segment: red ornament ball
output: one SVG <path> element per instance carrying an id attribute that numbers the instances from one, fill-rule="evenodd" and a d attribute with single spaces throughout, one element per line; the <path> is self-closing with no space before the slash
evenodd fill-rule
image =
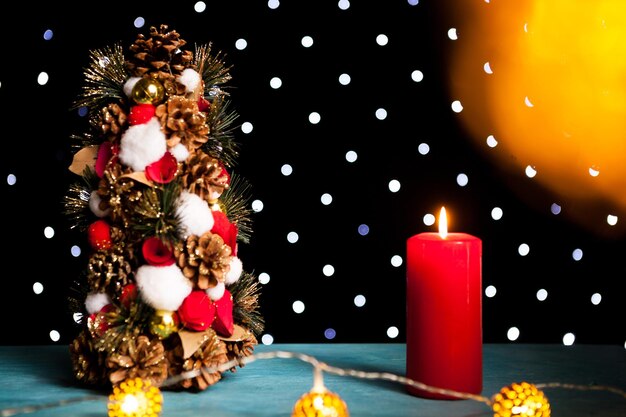
<path id="1" fill-rule="evenodd" d="M 110 226 L 105 220 L 99 219 L 101 220 L 97 220 L 90 225 L 88 229 L 88 242 L 94 249 L 99 250 L 104 250 L 109 249 L 112 245 Z"/>

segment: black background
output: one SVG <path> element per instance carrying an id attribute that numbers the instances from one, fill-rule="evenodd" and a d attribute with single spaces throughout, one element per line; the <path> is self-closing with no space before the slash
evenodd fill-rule
<path id="1" fill-rule="evenodd" d="M 181 1 L 164 6 L 143 2 L 107 2 L 75 7 L 57 2 L 31 9 L 17 4 L 14 14 L 2 13 L 3 47 L 0 86 L 3 151 L 0 158 L 3 178 L 13 173 L 18 178 L 15 185 L 2 184 L 1 194 L 4 225 L 3 325 L 2 344 L 47 344 L 50 330 L 60 331 L 60 343 L 68 343 L 77 331 L 67 300 L 72 282 L 86 265 L 86 256 L 72 257 L 71 246 L 85 243 L 63 215 L 62 199 L 74 177 L 67 169 L 72 159 L 69 136 L 80 130 L 84 121 L 69 108 L 80 93 L 89 51 L 119 42 L 126 46 L 152 25 L 167 24 L 191 44 L 211 43 L 213 50 L 223 52 L 233 78 L 228 89 L 240 123 L 251 122 L 255 128 L 249 135 L 237 130 L 241 151 L 235 171 L 251 184 L 253 198 L 263 201 L 264 209 L 252 216 L 253 233 L 249 245 L 240 246 L 239 255 L 247 272 L 270 274 L 270 282 L 263 286 L 260 300 L 267 334 L 276 342 L 401 342 L 405 340 L 405 264 L 393 267 L 390 261 L 395 254 L 404 257 L 407 237 L 435 229 L 422 223 L 423 214 L 434 213 L 444 204 L 455 217 L 455 229 L 481 237 L 483 244 L 483 287 L 496 286 L 496 297 L 483 297 L 484 342 L 509 342 L 506 331 L 513 326 L 520 329 L 519 343 L 560 343 L 567 332 L 575 333 L 577 343 L 624 344 L 625 336 L 622 281 L 625 275 L 623 236 L 604 237 L 549 211 L 555 197 L 536 183 L 500 170 L 475 149 L 451 108 L 445 74 L 450 42 L 445 32 L 456 23 L 448 12 L 449 2 L 421 2 L 414 7 L 403 1 L 353 2 L 348 10 L 340 10 L 335 2 L 284 2 L 275 10 L 263 2 L 208 2 L 204 13 L 195 13 L 192 2 Z M 456 184 L 456 175 L 464 171 L 471 180 L 465 188 Z M 503 207 L 505 216 L 497 222 L 489 215 L 493 207 Z M 531 253 L 524 258 L 516 252 L 521 242 L 530 244 Z M 395 178 L 402 184 L 399 193 L 389 193 L 388 183 Z M 376 45 L 375 38 L 383 32 L 391 39 L 388 46 Z M 585 250 L 583 259 L 575 263 L 570 254 L 576 247 Z M 302 314 L 293 313 L 292 302 L 302 300 L 306 307 Z M 411 72 L 418 69 L 426 75 L 420 84 L 411 80 Z M 50 81 L 41 87 L 36 81 L 39 72 L 48 72 Z M 354 307 L 353 299 L 359 293 L 368 299 L 364 307 Z M 273 90 L 268 83 L 273 76 L 282 78 L 282 88 Z M 421 142 L 430 144 L 430 154 L 421 156 L 416 149 Z M 539 302 L 534 294 L 543 287 L 549 293 L 547 301 Z M 344 87 L 337 82 L 341 73 L 349 73 L 352 82 Z M 321 271 L 325 264 L 334 265 L 335 275 L 326 278 Z M 307 116 L 314 111 L 321 113 L 320 124 L 310 124 Z M 333 195 L 332 205 L 324 206 L 319 200 L 323 192 Z M 287 242 L 286 235 L 295 230 L 301 239 L 294 245 Z M 386 108 L 389 117 L 379 121 L 374 115 L 377 108 Z M 357 162 L 347 163 L 344 155 L 351 150 L 358 152 Z M 306 34 L 314 39 L 313 47 L 303 48 L 300 42 Z M 293 175 L 283 176 L 280 170 L 283 163 L 293 166 Z M 371 227 L 367 237 L 356 233 L 360 223 Z M 36 281 L 43 284 L 45 292 L 36 295 L 31 288 Z M 604 297 L 597 307 L 589 301 L 596 291 Z M 391 325 L 400 329 L 396 339 L 386 336 Z M 145 26 L 135 29 L 133 22 L 138 15 L 145 19 Z M 246 38 L 247 49 L 235 49 L 235 41 Z M 328 327 L 338 334 L 330 341 L 323 336 Z M 43 235 L 48 225 L 56 232 L 51 239 Z M 42 38 L 48 28 L 55 34 L 49 42 Z"/>

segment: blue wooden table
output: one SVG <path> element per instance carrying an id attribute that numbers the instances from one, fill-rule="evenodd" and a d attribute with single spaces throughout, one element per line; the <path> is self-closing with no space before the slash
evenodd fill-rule
<path id="1" fill-rule="evenodd" d="M 488 344 L 484 346 L 483 380 L 482 396 L 490 398 L 503 387 L 522 381 L 534 384 L 557 383 L 557 386 L 542 389 L 550 402 L 552 416 L 559 417 L 626 417 L 626 348 L 619 346 L 593 345 L 557 345 Z M 164 390 L 162 417 L 265 417 L 290 416 L 296 400 L 312 388 L 313 376 L 311 363 L 292 358 L 255 359 L 235 372 L 226 372 L 221 381 L 201 392 L 175 392 Z M 107 394 L 80 387 L 73 378 L 67 346 L 49 345 L 43 346 L 0 346 L 0 412 L 23 407 L 34 407 L 31 411 L 17 415 L 40 417 L 107 417 Z M 324 373 L 324 383 L 328 389 L 340 395 L 346 403 L 351 417 L 404 416 L 471 417 L 492 416 L 493 412 L 488 404 L 473 399 L 451 400 L 435 400 L 416 397 L 407 393 L 405 385 L 384 379 L 369 379 Z M 405 344 L 332 344 L 281 344 L 256 346 L 255 353 L 283 351 L 308 355 L 333 367 L 403 376 L 405 372 Z M 36 408 L 60 402 L 67 402 L 61 406 L 42 409 Z"/>

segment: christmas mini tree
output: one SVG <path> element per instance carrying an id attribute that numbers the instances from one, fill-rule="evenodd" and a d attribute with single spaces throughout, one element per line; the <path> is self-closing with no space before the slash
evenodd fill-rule
<path id="1" fill-rule="evenodd" d="M 160 387 L 167 379 L 179 381 L 168 386 L 180 389 L 203 390 L 220 380 L 223 371 L 215 369 L 221 364 L 253 353 L 264 324 L 259 308 L 259 290 L 257 278 L 245 270 L 238 254 L 238 243 L 250 243 L 249 184 L 233 172 L 239 149 L 233 138 L 237 114 L 230 109 L 226 83 L 232 79 L 220 53 L 213 54 L 210 42 L 190 50 L 178 32 L 162 25 L 139 35 L 126 51 L 119 44 L 91 51 L 82 92 L 71 109 L 88 111 L 88 126 L 85 133 L 72 135 L 75 153 L 69 170 L 78 176 L 76 182 L 70 185 L 64 200 L 64 210 L 70 219 L 72 229 L 80 230 L 90 250 L 84 272 L 77 278 L 70 304 L 81 312 L 78 332 L 69 347 L 75 377 L 82 383 L 97 386 L 115 386 L 131 378 L 143 378 Z M 172 378 L 191 370 L 198 371 L 192 378 Z"/>

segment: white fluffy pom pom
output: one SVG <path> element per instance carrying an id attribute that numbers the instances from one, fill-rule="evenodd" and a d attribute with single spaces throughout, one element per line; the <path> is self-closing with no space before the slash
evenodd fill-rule
<path id="1" fill-rule="evenodd" d="M 176 212 L 181 221 L 181 224 L 185 238 L 191 235 L 201 236 L 212 229 L 214 225 L 214 220 L 213 215 L 207 201 L 195 194 L 188 191 L 182 191 L 179 197 Z"/>
<path id="2" fill-rule="evenodd" d="M 85 307 L 88 313 L 89 314 L 93 314 L 98 312 L 105 306 L 111 303 L 111 300 L 108 294 L 104 293 L 91 293 L 86 296 L 85 302 Z"/>
<path id="3" fill-rule="evenodd" d="M 174 146 L 169 150 L 171 154 L 175 157 L 175 159 L 179 162 L 185 161 L 188 157 L 190 153 L 186 146 L 181 143 L 178 143 L 178 144 Z"/>
<path id="4" fill-rule="evenodd" d="M 192 92 L 196 90 L 200 83 L 201 79 L 200 74 L 192 68 L 187 68 L 182 71 L 181 75 L 178 77 L 178 81 L 186 87 L 186 92 Z"/>
<path id="5" fill-rule="evenodd" d="M 93 214 L 100 218 L 107 216 L 111 210 L 109 209 L 105 210 L 101 210 L 99 206 L 102 199 L 95 189 L 94 191 L 91 192 L 89 200 L 89 207 Z"/>
<path id="6" fill-rule="evenodd" d="M 127 97 L 131 97 L 132 91 L 135 85 L 141 78 L 142 77 L 130 77 L 125 83 L 123 87 L 123 90 Z"/>
<path id="7" fill-rule="evenodd" d="M 135 171 L 144 171 L 146 166 L 161 159 L 167 150 L 166 138 L 165 134 L 161 131 L 161 125 L 159 119 L 154 117 L 146 123 L 130 126 L 123 134 L 120 143 L 120 148 L 119 157 L 121 162 Z"/>
<path id="8" fill-rule="evenodd" d="M 243 268 L 240 258 L 236 257 L 232 257 L 230 264 L 230 268 L 228 273 L 226 275 L 225 279 L 225 283 L 230 285 L 238 280 L 242 274 Z"/>
<path id="9" fill-rule="evenodd" d="M 225 285 L 223 282 L 219 282 L 213 287 L 205 290 L 206 294 L 208 295 L 211 300 L 216 301 L 220 299 L 221 299 L 225 292 Z"/>
<path id="10" fill-rule="evenodd" d="M 143 265 L 138 268 L 136 274 L 136 280 L 139 292 L 141 296 L 149 305 L 158 310 L 176 311 L 180 306 L 185 298 L 192 292 L 192 283 L 184 276 L 182 270 L 175 264 L 167 266 L 161 266 Z"/>

